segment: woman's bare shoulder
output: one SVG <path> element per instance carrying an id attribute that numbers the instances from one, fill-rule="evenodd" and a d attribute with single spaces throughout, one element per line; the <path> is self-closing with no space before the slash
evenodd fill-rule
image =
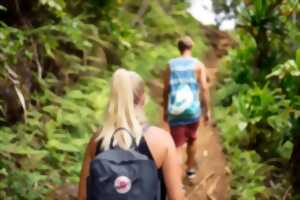
<path id="1" fill-rule="evenodd" d="M 150 149 L 151 153 L 153 156 L 155 161 L 158 168 L 161 168 L 166 157 L 168 150 L 176 147 L 170 134 L 170 133 L 165 130 L 158 127 L 153 126 L 149 128 L 144 135 L 146 141 Z"/>
<path id="2" fill-rule="evenodd" d="M 150 134 L 154 137 L 159 136 L 165 137 L 164 136 L 169 134 L 166 130 L 156 126 L 150 126 L 146 133 Z"/>
<path id="3" fill-rule="evenodd" d="M 163 129 L 155 126 L 151 126 L 147 131 L 145 134 L 146 139 L 155 142 L 155 144 L 161 144 L 162 146 L 166 146 L 170 145 L 173 141 L 171 136 L 170 133 Z"/>

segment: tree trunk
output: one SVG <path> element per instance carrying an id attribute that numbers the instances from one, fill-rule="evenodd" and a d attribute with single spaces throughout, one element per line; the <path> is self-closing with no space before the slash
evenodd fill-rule
<path id="1" fill-rule="evenodd" d="M 295 194 L 300 195 L 300 139 L 299 137 L 295 137 L 297 138 L 294 138 L 294 145 L 293 152 L 291 158 L 292 178 L 292 180 L 294 192 Z"/>
<path id="2" fill-rule="evenodd" d="M 257 47 L 256 61 L 255 61 L 257 70 L 258 69 L 262 69 L 266 67 L 265 64 L 265 62 L 268 58 L 269 50 L 269 43 L 267 34 L 267 30 L 263 29 L 261 30 L 260 30 L 255 39 Z"/>

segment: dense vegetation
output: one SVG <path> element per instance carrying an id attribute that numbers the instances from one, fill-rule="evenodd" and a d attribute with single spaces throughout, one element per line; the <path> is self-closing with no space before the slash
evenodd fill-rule
<path id="1" fill-rule="evenodd" d="M 300 47 L 300 28 L 299 19 L 300 5 L 298 0 L 272 0 L 268 1 L 260 0 L 245 1 L 231 1 L 231 5 L 223 5 L 216 1 L 217 8 L 232 6 L 232 13 L 238 17 L 238 30 L 234 34 L 240 46 L 231 50 L 229 54 L 224 60 L 220 70 L 220 82 L 215 101 L 216 105 L 215 114 L 218 126 L 223 138 L 225 148 L 228 155 L 232 171 L 232 199 L 299 199 L 300 189 L 300 176 L 299 171 L 300 161 L 299 157 L 300 129 Z"/>
<path id="2" fill-rule="evenodd" d="M 151 1 L 117 0 L 21 0 L 2 0 L 0 4 L 0 139 L 0 199 L 45 199 L 48 194 L 60 185 L 76 184 L 78 181 L 84 147 L 94 130 L 101 125 L 101 114 L 106 105 L 109 78 L 113 70 L 121 66 L 138 71 L 147 80 L 157 77 L 169 58 L 177 55 L 175 40 L 181 34 L 191 34 L 196 42 L 195 54 L 200 56 L 204 50 L 204 46 L 199 25 L 191 16 L 186 13 L 186 4 L 178 0 Z M 150 97 L 146 111 L 153 124 L 158 117 L 157 106 Z"/>

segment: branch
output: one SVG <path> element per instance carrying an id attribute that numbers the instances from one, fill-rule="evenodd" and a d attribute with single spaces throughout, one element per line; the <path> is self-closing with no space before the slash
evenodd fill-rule
<path id="1" fill-rule="evenodd" d="M 170 0 L 169 3 L 166 8 L 167 13 L 169 13 L 171 11 L 172 7 L 173 4 L 174 6 L 176 2 L 175 1 L 177 0 Z"/>
<path id="2" fill-rule="evenodd" d="M 23 17 L 22 16 L 22 15 L 19 2 L 17 1 L 19 0 L 14 0 L 16 12 L 19 18 Z"/>
<path id="3" fill-rule="evenodd" d="M 168 12 L 166 4 L 165 6 L 164 4 L 161 0 L 157 0 L 157 1 L 159 5 L 162 9 L 163 11 L 167 13 Z"/>
<path id="4" fill-rule="evenodd" d="M 37 44 L 32 41 L 33 43 L 34 51 L 34 55 L 35 61 L 37 68 L 38 78 L 39 82 L 42 78 L 42 74 L 43 72 L 42 70 L 42 66 L 39 60 L 39 56 L 38 51 Z"/>
<path id="5" fill-rule="evenodd" d="M 285 193 L 282 200 L 287 200 L 290 194 L 290 190 L 293 188 L 290 186 Z"/>
<path id="6" fill-rule="evenodd" d="M 26 20 L 26 18 L 24 18 L 24 17 L 21 10 L 19 1 L 18 0 L 14 0 L 15 8 L 16 9 L 16 13 L 22 25 L 23 26 L 27 27 L 27 28 L 31 26 L 31 23 Z"/>
<path id="7" fill-rule="evenodd" d="M 283 3 L 284 0 L 278 0 L 276 1 L 272 4 L 270 6 L 268 10 L 268 13 L 272 13 L 273 10 L 278 6 Z"/>
<path id="8" fill-rule="evenodd" d="M 137 22 L 139 22 L 143 21 L 141 20 L 145 14 L 149 6 L 149 1 L 147 0 L 143 0 L 143 1 L 141 5 L 137 14 L 136 18 L 133 20 L 132 25 L 135 26 L 139 23 Z"/>
<path id="9" fill-rule="evenodd" d="M 256 36 L 251 26 L 244 25 L 240 24 L 237 24 L 236 27 L 239 28 L 246 30 L 253 38 L 256 38 Z"/>

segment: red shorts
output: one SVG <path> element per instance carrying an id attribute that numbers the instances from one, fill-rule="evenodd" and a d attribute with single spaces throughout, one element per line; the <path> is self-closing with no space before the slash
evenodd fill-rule
<path id="1" fill-rule="evenodd" d="M 176 147 L 177 147 L 181 146 L 187 142 L 189 142 L 193 141 L 197 139 L 197 131 L 199 126 L 199 122 L 194 123 L 185 125 L 183 125 L 171 126 L 170 128 L 172 137 L 173 137 Z"/>

